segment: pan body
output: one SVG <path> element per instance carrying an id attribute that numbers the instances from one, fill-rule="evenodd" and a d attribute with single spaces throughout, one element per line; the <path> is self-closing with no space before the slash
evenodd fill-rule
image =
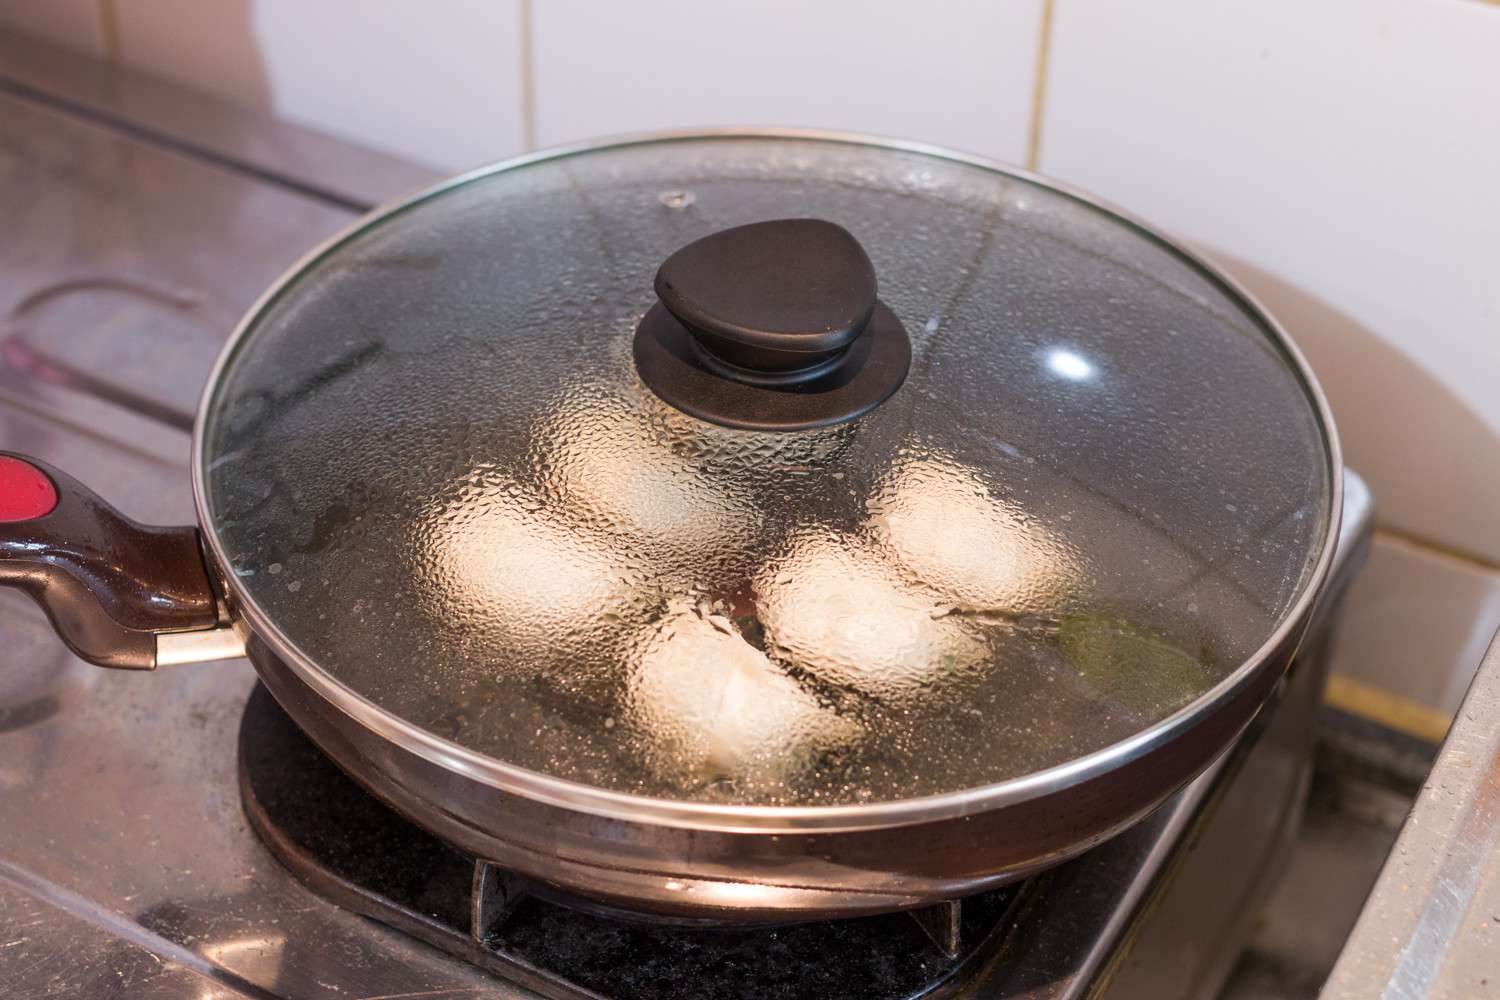
<path id="1" fill-rule="evenodd" d="M 832 918 L 911 908 L 992 888 L 1070 859 L 1134 824 L 1202 771 L 1237 738 L 1275 687 L 1296 647 L 1290 638 L 1169 739 L 1118 760 L 1113 768 L 1052 790 L 979 809 L 901 824 L 812 829 L 780 828 L 704 829 L 602 814 L 511 792 L 387 739 L 333 703 L 253 633 L 246 648 L 264 683 L 296 723 L 350 776 L 409 820 L 469 853 L 564 890 L 630 909 L 669 916 L 751 921 Z"/>

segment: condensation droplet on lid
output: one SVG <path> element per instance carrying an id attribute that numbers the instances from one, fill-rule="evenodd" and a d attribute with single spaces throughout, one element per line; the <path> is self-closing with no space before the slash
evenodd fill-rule
<path id="1" fill-rule="evenodd" d="M 676 210 L 682 210 L 692 205 L 696 199 L 692 192 L 681 190 L 669 190 L 661 193 L 658 197 L 659 202 L 666 207 Z"/>
<path id="2" fill-rule="evenodd" d="M 274 575 L 280 573 L 283 567 L 279 562 L 270 564 L 267 568 L 268 573 Z"/>

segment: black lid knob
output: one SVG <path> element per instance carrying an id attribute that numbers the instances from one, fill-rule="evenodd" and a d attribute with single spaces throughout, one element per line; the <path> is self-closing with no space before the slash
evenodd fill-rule
<path id="1" fill-rule="evenodd" d="M 790 219 L 755 223 L 721 231 L 682 247 L 660 266 L 654 285 L 661 302 L 709 354 L 707 360 L 725 363 L 722 375 L 759 384 L 782 384 L 815 378 L 865 330 L 876 305 L 876 276 L 867 254 L 851 234 L 839 225 L 817 219 Z"/>
<path id="2" fill-rule="evenodd" d="M 637 327 L 634 351 L 638 374 L 659 397 L 687 413 L 727 426 L 771 430 L 790 430 L 832 424 L 860 415 L 891 395 L 902 383 L 910 364 L 910 344 L 898 319 L 878 300 L 874 266 L 856 239 L 841 226 L 817 219 L 785 219 L 740 226 L 711 234 L 677 250 L 659 268 L 654 283 L 659 300 Z"/>

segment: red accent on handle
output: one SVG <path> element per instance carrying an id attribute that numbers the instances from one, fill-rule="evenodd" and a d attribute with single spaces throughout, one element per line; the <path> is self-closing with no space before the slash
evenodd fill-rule
<path id="1" fill-rule="evenodd" d="M 8 456 L 0 456 L 0 522 L 14 522 L 35 519 L 50 513 L 58 504 L 58 493 L 51 479 L 43 472 L 27 462 Z"/>

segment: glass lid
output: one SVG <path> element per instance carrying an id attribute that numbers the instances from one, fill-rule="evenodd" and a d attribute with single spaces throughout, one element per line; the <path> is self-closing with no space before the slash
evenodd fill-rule
<path id="1" fill-rule="evenodd" d="M 633 142 L 520 163 L 464 179 L 369 221 L 305 264 L 245 324 L 207 404 L 200 455 L 207 524 L 236 589 L 307 661 L 409 723 L 511 765 L 596 787 L 681 801 L 800 806 L 888 801 L 983 786 L 1064 763 L 1133 735 L 1179 710 L 1257 653 L 1304 592 L 1330 534 L 1332 453 L 1313 393 L 1274 331 L 1230 289 L 1169 244 L 1090 202 L 994 167 L 831 137 L 704 135 Z"/>

